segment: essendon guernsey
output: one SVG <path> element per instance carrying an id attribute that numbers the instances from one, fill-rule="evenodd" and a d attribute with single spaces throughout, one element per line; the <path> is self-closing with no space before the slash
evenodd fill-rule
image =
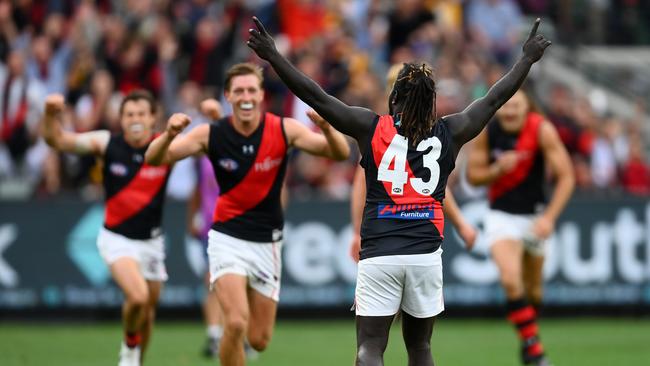
<path id="1" fill-rule="evenodd" d="M 543 155 L 539 152 L 538 139 L 539 129 L 543 121 L 543 117 L 536 113 L 529 113 L 523 127 L 519 133 L 512 134 L 503 130 L 498 121 L 494 120 L 487 126 L 490 162 L 494 162 L 502 152 L 513 150 L 523 153 L 515 168 L 492 183 L 489 192 L 490 208 L 516 214 L 534 214 L 546 200 L 544 192 L 544 164 Z"/>
<path id="2" fill-rule="evenodd" d="M 280 196 L 287 163 L 287 143 L 282 118 L 267 112 L 256 130 L 250 136 L 243 136 L 235 130 L 229 116 L 211 125 L 208 147 L 208 156 L 214 168 L 216 179 L 222 191 L 217 201 L 212 229 L 240 239 L 256 242 L 269 242 L 281 240 L 284 220 Z"/>
<path id="3" fill-rule="evenodd" d="M 104 159 L 104 187 L 106 195 L 105 221 L 104 226 L 109 230 L 129 238 L 139 240 L 145 240 L 161 235 L 161 228 L 162 212 L 164 201 L 165 190 L 170 172 L 170 166 L 151 166 L 144 163 L 144 156 L 148 145 L 141 148 L 133 148 L 124 139 L 123 135 L 116 135 L 111 137 L 107 146 Z"/>
<path id="4" fill-rule="evenodd" d="M 436 122 L 429 136 L 415 145 L 400 133 L 399 127 L 391 116 L 386 115 L 377 118 L 374 132 L 362 156 L 361 165 L 365 170 L 367 194 L 361 231 L 361 259 L 387 255 L 420 254 L 435 252 L 440 246 L 443 238 L 444 222 L 442 207 L 447 179 L 454 167 L 454 154 L 452 138 L 445 119 L 441 119 Z"/>

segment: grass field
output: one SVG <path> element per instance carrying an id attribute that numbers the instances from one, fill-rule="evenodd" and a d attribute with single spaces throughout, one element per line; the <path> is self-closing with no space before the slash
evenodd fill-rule
<path id="1" fill-rule="evenodd" d="M 45 365 L 86 366 L 115 365 L 121 333 L 117 322 L 82 325 L 0 323 L 0 366 Z M 555 319 L 543 321 L 541 325 L 546 348 L 556 366 L 650 366 L 650 319 L 588 319 Z M 280 321 L 268 350 L 250 364 L 280 366 L 295 365 L 324 366 L 351 365 L 354 358 L 354 326 L 352 321 Z M 509 366 L 518 365 L 516 356 L 518 351 L 514 333 L 503 320 L 470 320 L 440 319 L 436 325 L 432 343 L 436 365 Z M 199 323 L 163 322 L 157 325 L 146 364 L 154 366 L 216 365 L 218 361 L 206 361 L 198 352 L 204 341 L 203 329 Z M 385 358 L 387 365 L 406 365 L 406 354 L 398 328 L 394 328 Z"/>

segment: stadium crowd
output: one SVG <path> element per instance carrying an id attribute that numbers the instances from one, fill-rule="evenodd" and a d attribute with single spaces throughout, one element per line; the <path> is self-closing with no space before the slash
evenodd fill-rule
<path id="1" fill-rule="evenodd" d="M 245 45 L 251 15 L 256 14 L 275 35 L 280 50 L 294 61 L 303 72 L 319 81 L 324 89 L 351 104 L 367 106 L 378 112 L 387 112 L 384 75 L 391 64 L 419 60 L 433 65 L 437 87 L 438 117 L 455 112 L 486 92 L 517 54 L 527 27 L 524 17 L 535 14 L 552 19 L 560 42 L 621 43 L 628 32 L 627 42 L 647 43 L 650 33 L 649 25 L 638 20 L 650 16 L 650 7 L 643 1 L 587 1 L 589 20 L 574 14 L 578 1 L 524 0 L 321 0 L 123 0 L 85 0 L 17 1 L 0 0 L 0 197 L 11 198 L 43 197 L 81 191 L 83 198 L 96 199 L 100 193 L 101 169 L 95 158 L 55 154 L 38 136 L 45 95 L 59 92 L 66 96 L 70 124 L 64 128 L 78 132 L 100 129 L 118 130 L 118 107 L 123 94 L 141 87 L 152 91 L 161 104 L 160 127 L 171 113 L 182 112 L 193 117 L 193 125 L 208 122 L 198 111 L 202 99 L 222 95 L 224 70 L 236 62 L 256 60 Z M 638 103 L 637 118 L 625 119 L 599 107 L 590 97 L 576 93 L 570 86 L 556 82 L 547 95 L 534 95 L 544 114 L 555 124 L 575 163 L 578 190 L 650 195 L 650 166 L 647 141 L 641 137 L 641 121 L 646 112 L 642 103 Z M 358 155 L 338 164 L 305 154 L 293 154 L 288 179 L 292 199 L 325 198 L 347 200 Z M 311 124 L 305 113 L 308 107 L 289 93 L 280 80 L 267 70 L 265 82 L 267 109 Z M 170 180 L 170 196 L 184 200 L 191 194 L 196 178 L 192 161 L 178 163 Z M 593 31 L 577 32 L 583 23 L 593 27 Z"/>

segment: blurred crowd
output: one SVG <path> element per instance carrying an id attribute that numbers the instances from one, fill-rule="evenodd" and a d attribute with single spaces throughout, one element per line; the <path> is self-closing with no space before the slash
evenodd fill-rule
<path id="1" fill-rule="evenodd" d="M 123 95 L 134 89 L 145 88 L 153 92 L 160 101 L 160 128 L 171 113 L 184 112 L 192 116 L 194 125 L 208 122 L 197 110 L 202 99 L 223 96 L 223 74 L 230 65 L 243 61 L 257 61 L 245 46 L 251 16 L 256 14 L 276 37 L 277 48 L 330 93 L 350 104 L 365 106 L 383 114 L 388 111 L 385 75 L 391 64 L 417 60 L 433 65 L 435 72 L 438 116 L 456 112 L 484 94 L 515 60 L 534 15 L 541 15 L 556 26 L 559 42 L 619 42 L 618 37 L 625 32 L 637 32 L 629 42 L 648 43 L 649 8 L 646 1 L 454 0 L 97 0 L 22 0 L 14 1 L 0 0 L 0 197 L 37 197 L 76 192 L 92 200 L 100 194 L 101 164 L 92 157 L 81 158 L 53 153 L 38 136 L 44 97 L 50 93 L 63 93 L 68 106 L 65 128 L 79 132 L 103 129 L 119 132 L 118 106 Z M 646 158 L 647 142 L 640 137 L 641 121 L 646 111 L 640 104 L 636 119 L 623 119 L 602 110 L 592 98 L 574 93 L 570 85 L 557 84 L 545 95 L 535 95 L 544 113 L 557 127 L 575 162 L 579 188 L 585 191 L 627 192 L 640 195 L 650 195 L 650 167 Z M 335 163 L 303 154 L 292 154 L 288 182 L 292 199 L 347 199 L 358 155 L 346 162 Z M 268 110 L 311 124 L 305 113 L 308 107 L 288 92 L 280 80 L 267 70 L 264 83 Z M 168 189 L 171 196 L 184 200 L 190 195 L 196 180 L 194 164 L 189 161 L 177 165 Z M 575 10 L 579 7 L 590 16 L 603 18 L 593 26 L 610 27 L 585 33 Z M 610 10 L 627 16 L 615 20 Z M 602 29 L 619 29 L 614 37 Z"/>

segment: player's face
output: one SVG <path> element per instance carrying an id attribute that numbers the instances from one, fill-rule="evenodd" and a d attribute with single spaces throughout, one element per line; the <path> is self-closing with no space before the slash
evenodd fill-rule
<path id="1" fill-rule="evenodd" d="M 231 81 L 230 89 L 225 92 L 226 99 L 233 106 L 233 114 L 236 119 L 241 122 L 248 123 L 254 122 L 259 120 L 261 107 L 264 97 L 264 92 L 261 87 L 259 78 L 253 74 L 234 76 Z"/>
<path id="2" fill-rule="evenodd" d="M 498 110 L 496 114 L 502 127 L 507 131 L 514 132 L 519 131 L 522 127 L 529 109 L 529 104 L 524 92 L 518 91 Z"/>
<path id="3" fill-rule="evenodd" d="M 148 101 L 144 99 L 128 100 L 124 105 L 121 117 L 121 125 L 126 138 L 132 140 L 136 140 L 147 139 L 151 135 L 153 127 L 155 123 L 155 115 L 151 112 L 151 107 Z"/>

